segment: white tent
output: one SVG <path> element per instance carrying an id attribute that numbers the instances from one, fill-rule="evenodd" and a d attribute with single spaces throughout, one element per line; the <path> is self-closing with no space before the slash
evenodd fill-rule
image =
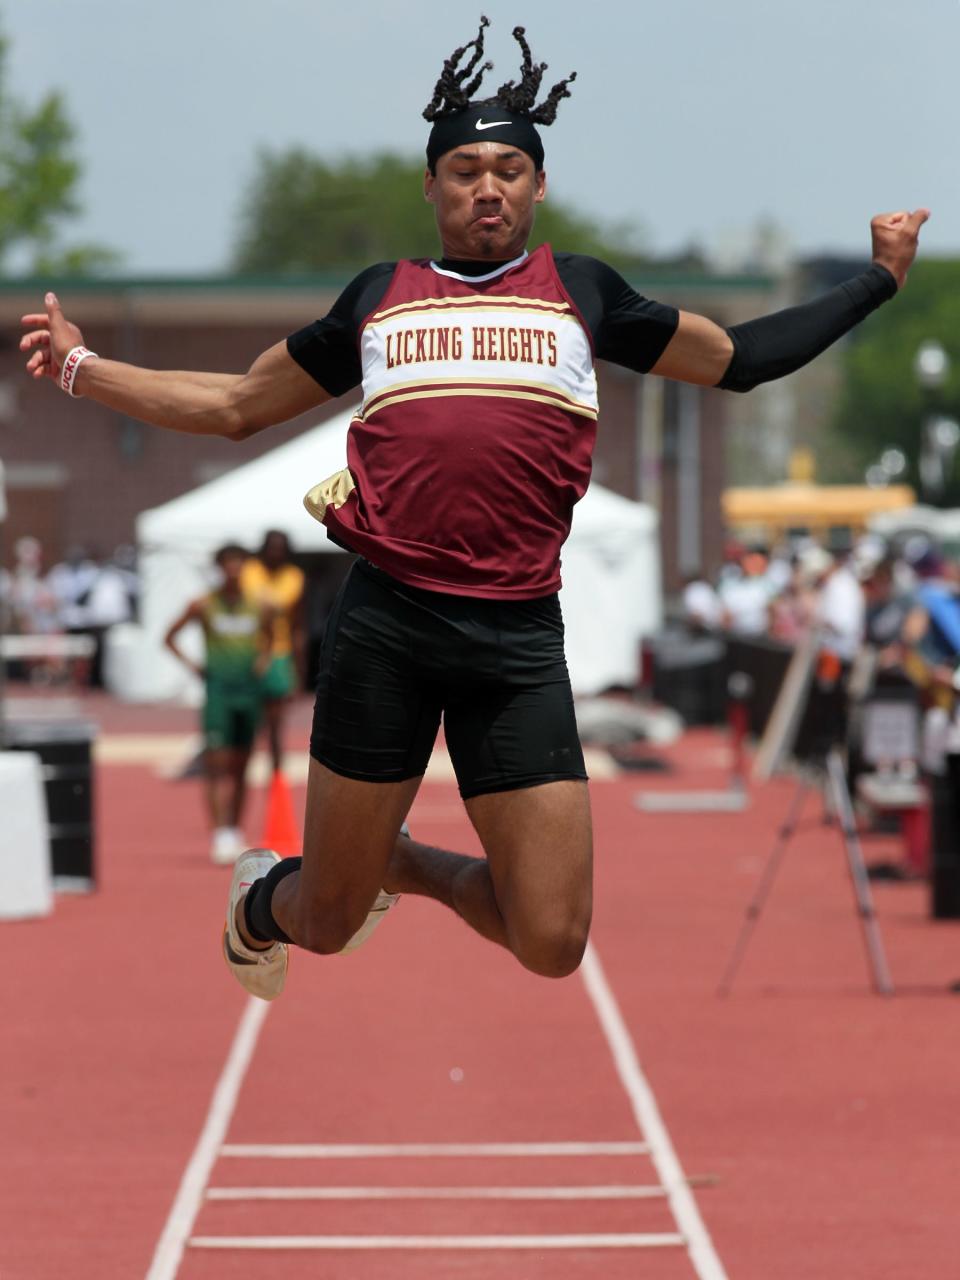
<path id="1" fill-rule="evenodd" d="M 296 550 L 342 554 L 302 506 L 302 495 L 313 484 L 345 466 L 347 429 L 353 413 L 348 410 L 256 459 L 139 517 L 137 527 L 142 583 L 141 627 L 119 630 L 108 653 L 108 678 L 115 692 L 132 699 L 149 700 L 186 696 L 192 680 L 162 647 L 164 630 L 187 602 L 211 588 L 211 553 L 228 540 L 255 548 L 269 528 L 286 530 Z M 615 683 L 633 683 L 637 674 L 639 638 L 657 629 L 662 618 L 656 515 L 651 509 L 620 497 L 594 484 L 576 509 L 572 533 L 563 550 L 563 602 L 571 677 L 577 693 L 594 693 Z"/>
<path id="2" fill-rule="evenodd" d="M 575 694 L 595 694 L 614 685 L 635 685 L 639 674 L 639 640 L 659 630 L 662 624 L 662 598 L 657 514 L 651 507 L 630 501 L 594 482 L 575 509 L 571 533 L 562 551 L 562 580 L 561 600 L 564 616 L 567 659 Z"/>

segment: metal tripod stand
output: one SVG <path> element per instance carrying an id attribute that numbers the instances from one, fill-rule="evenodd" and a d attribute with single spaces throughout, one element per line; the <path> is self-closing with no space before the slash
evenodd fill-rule
<path id="1" fill-rule="evenodd" d="M 746 916 L 717 992 L 721 997 L 729 994 L 758 920 L 771 891 L 788 845 L 797 828 L 807 796 L 818 786 L 824 788 L 824 799 L 839 824 L 875 991 L 888 996 L 894 990 L 886 959 L 856 824 L 841 753 L 835 745 L 800 777 L 786 819 L 781 827 L 756 891 L 747 908 Z"/>

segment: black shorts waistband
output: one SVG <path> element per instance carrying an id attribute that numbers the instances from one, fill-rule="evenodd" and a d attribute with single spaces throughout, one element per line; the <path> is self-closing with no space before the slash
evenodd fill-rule
<path id="1" fill-rule="evenodd" d="M 546 595 L 519 599 L 481 596 L 434 590 L 408 584 L 396 578 L 364 557 L 358 555 L 354 566 L 357 571 L 366 577 L 393 591 L 415 599 L 421 599 L 435 603 L 439 601 L 454 601 L 484 609 L 522 607 L 534 607 L 559 601 L 559 592 L 551 592 Z"/>

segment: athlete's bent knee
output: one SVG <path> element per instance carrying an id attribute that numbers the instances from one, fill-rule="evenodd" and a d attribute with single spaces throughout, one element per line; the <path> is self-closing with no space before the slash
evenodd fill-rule
<path id="1" fill-rule="evenodd" d="M 569 976 L 577 970 L 583 958 L 588 938 L 588 925 L 571 925 L 561 929 L 557 929 L 524 938 L 514 949 L 514 954 L 524 967 L 537 975 L 552 978 L 561 978 Z"/>
<path id="2" fill-rule="evenodd" d="M 319 955 L 337 954 L 343 949 L 364 922 L 338 911 L 328 911 L 321 914 L 304 914 L 297 920 L 293 937 L 297 946 L 303 949 Z"/>

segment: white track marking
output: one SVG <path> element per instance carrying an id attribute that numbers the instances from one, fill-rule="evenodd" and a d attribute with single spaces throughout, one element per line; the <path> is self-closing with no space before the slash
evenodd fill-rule
<path id="1" fill-rule="evenodd" d="M 641 1132 L 648 1141 L 651 1160 L 667 1195 L 674 1217 L 684 1236 L 694 1268 L 700 1280 L 727 1280 L 726 1273 L 713 1245 L 674 1149 L 652 1091 L 642 1071 L 631 1036 L 603 971 L 598 955 L 592 944 L 588 944 L 580 972 L 588 994 L 592 1002 Z"/>
<path id="2" fill-rule="evenodd" d="M 631 1156 L 649 1154 L 650 1146 L 644 1142 L 532 1142 L 528 1143 L 407 1143 L 385 1144 L 230 1144 L 222 1146 L 220 1154 L 224 1157 L 244 1158 L 315 1159 L 341 1158 L 346 1159 L 407 1157 L 411 1158 L 470 1157 Z"/>
<path id="3" fill-rule="evenodd" d="M 172 1280 L 176 1275 L 191 1231 L 203 1199 L 209 1177 L 233 1114 L 239 1092 L 269 1007 L 266 1002 L 250 997 L 239 1023 L 225 1064 L 214 1091 L 201 1134 L 182 1178 L 173 1206 L 155 1250 L 146 1280 Z"/>
<path id="4" fill-rule="evenodd" d="M 685 1242 L 683 1236 L 676 1234 L 624 1234 L 457 1236 L 204 1236 L 192 1238 L 189 1243 L 192 1248 L 239 1250 L 438 1250 L 599 1249 L 632 1249 L 682 1246 Z"/>
<path id="5" fill-rule="evenodd" d="M 209 1200 L 222 1201 L 285 1200 L 289 1201 L 318 1200 L 354 1201 L 359 1200 L 564 1200 L 570 1201 L 647 1199 L 663 1197 L 667 1194 L 663 1187 L 635 1185 L 597 1185 L 535 1187 L 537 1186 L 476 1187 L 336 1186 L 302 1187 L 273 1186 L 261 1187 L 211 1187 L 206 1194 Z"/>

